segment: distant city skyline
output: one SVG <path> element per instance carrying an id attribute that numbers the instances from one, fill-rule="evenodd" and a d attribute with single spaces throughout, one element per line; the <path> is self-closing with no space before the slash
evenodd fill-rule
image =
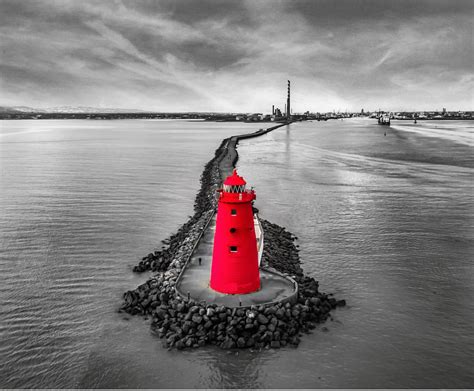
<path id="1" fill-rule="evenodd" d="M 428 110 L 473 110 L 473 72 L 472 17 L 474 6 L 473 1 L 408 1 L 404 0 L 336 1 L 304 0 L 270 1 L 172 0 L 150 1 L 28 1 L 0 0 L 0 106 L 30 106 L 36 108 L 64 106 L 84 106 L 102 108 L 120 108 L 166 112 L 202 111 L 211 112 L 270 112 L 272 105 L 283 110 L 286 100 L 287 79 L 291 80 L 292 108 L 294 112 L 346 110 L 353 112 L 378 109 L 399 111 Z"/>

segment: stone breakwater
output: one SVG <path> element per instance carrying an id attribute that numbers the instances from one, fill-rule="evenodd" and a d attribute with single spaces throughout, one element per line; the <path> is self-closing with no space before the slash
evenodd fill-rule
<path id="1" fill-rule="evenodd" d="M 296 304 L 284 303 L 237 308 L 229 308 L 205 302 L 200 303 L 180 297 L 176 292 L 175 286 L 179 276 L 191 255 L 206 225 L 213 214 L 217 204 L 216 190 L 220 187 L 224 171 L 228 171 L 229 159 L 233 166 L 237 158 L 236 147 L 239 139 L 259 136 L 282 125 L 249 135 L 235 136 L 224 140 L 216 151 L 214 158 L 207 163 L 201 177 L 201 187 L 194 204 L 195 214 L 179 228 L 177 233 L 164 240 L 162 250 L 151 253 L 144 257 L 133 270 L 139 272 L 150 271 L 154 273 L 146 282 L 135 289 L 125 292 L 123 296 L 124 300 L 120 310 L 133 315 L 138 314 L 152 317 L 152 331 L 163 340 L 164 347 L 178 349 L 193 348 L 210 344 L 226 349 L 237 348 L 277 348 L 289 345 L 297 346 L 303 333 L 315 328 L 317 323 L 321 323 L 331 317 L 330 311 L 337 307 L 346 305 L 344 300 L 337 300 L 329 295 L 319 292 L 318 282 L 313 277 L 305 276 L 300 264 L 299 251 L 295 243 L 296 237 L 278 225 L 262 220 L 262 224 L 265 234 L 265 244 L 262 262 L 264 266 L 293 277 L 299 285 L 298 300 Z"/>

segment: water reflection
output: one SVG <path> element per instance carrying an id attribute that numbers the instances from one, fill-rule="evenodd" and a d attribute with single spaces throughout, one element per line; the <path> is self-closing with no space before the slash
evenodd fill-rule
<path id="1" fill-rule="evenodd" d="M 267 351 L 259 352 L 257 351 L 253 352 L 244 350 L 232 352 L 227 352 L 216 349 L 214 349 L 206 353 L 206 362 L 209 368 L 210 376 L 205 382 L 205 387 L 214 388 L 265 388 L 260 372 L 261 362 L 267 360 L 271 360 L 273 352 Z"/>

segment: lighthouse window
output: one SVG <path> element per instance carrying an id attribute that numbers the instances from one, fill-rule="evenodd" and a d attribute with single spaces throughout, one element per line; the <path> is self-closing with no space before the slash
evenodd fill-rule
<path id="1" fill-rule="evenodd" d="M 236 228 L 232 227 L 231 229 L 230 227 L 230 232 L 233 233 L 237 232 L 236 231 Z"/>
<path id="2" fill-rule="evenodd" d="M 245 185 L 223 185 L 223 189 L 225 192 L 234 193 L 241 193 L 245 191 Z"/>
<path id="3" fill-rule="evenodd" d="M 237 252 L 237 246 L 230 246 L 230 252 L 235 252 L 233 253 Z"/>
<path id="4" fill-rule="evenodd" d="M 235 209 L 231 209 L 231 214 L 232 216 L 236 216 L 237 214 L 237 210 Z"/>

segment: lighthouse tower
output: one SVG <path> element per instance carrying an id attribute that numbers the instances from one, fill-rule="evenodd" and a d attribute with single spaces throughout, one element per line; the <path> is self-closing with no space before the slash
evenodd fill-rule
<path id="1" fill-rule="evenodd" d="M 210 286 L 215 291 L 228 294 L 244 294 L 254 292 L 260 288 L 260 282 L 257 245 L 253 218 L 252 201 L 256 198 L 254 190 L 246 190 L 246 182 L 234 169 L 233 174 L 224 181 L 223 189 L 219 190 L 218 208 L 211 269 Z"/>

